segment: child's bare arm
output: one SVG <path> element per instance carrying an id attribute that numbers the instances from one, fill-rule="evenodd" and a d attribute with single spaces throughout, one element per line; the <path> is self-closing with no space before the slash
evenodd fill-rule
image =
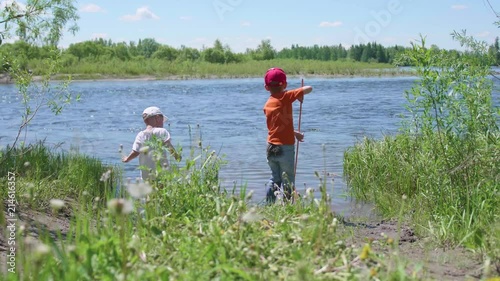
<path id="1" fill-rule="evenodd" d="M 305 86 L 301 87 L 303 93 L 304 94 L 297 99 L 302 103 L 303 101 L 303 95 L 304 95 L 308 94 L 312 92 L 312 86 Z"/>
<path id="2" fill-rule="evenodd" d="M 303 86 L 302 88 L 304 95 L 311 93 L 313 89 L 312 86 Z"/>
<path id="3" fill-rule="evenodd" d="M 128 156 L 124 156 L 122 159 L 122 162 L 128 162 L 132 160 L 138 156 L 139 156 L 140 153 L 136 151 L 134 151 L 132 150 Z"/>

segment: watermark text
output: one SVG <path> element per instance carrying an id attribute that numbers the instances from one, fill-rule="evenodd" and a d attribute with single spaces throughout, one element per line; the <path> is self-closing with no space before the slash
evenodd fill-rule
<path id="1" fill-rule="evenodd" d="M 16 240 L 17 220 L 17 216 L 16 214 L 17 210 L 16 187 L 16 177 L 14 172 L 8 172 L 7 177 L 8 192 L 7 203 L 6 223 L 7 225 L 7 269 L 9 273 L 16 273 L 16 247 L 17 249 Z"/>
<path id="2" fill-rule="evenodd" d="M 224 15 L 229 12 L 233 12 L 237 6 L 238 7 L 243 1 L 244 0 L 216 0 L 212 2 L 214 9 L 218 16 L 221 21 L 225 20 L 224 19 Z"/>
<path id="3" fill-rule="evenodd" d="M 364 43 L 368 43 L 371 41 L 382 32 L 382 29 L 387 27 L 391 24 L 393 17 L 401 13 L 404 9 L 404 8 L 401 2 L 403 0 L 389 0 L 385 9 L 380 10 L 376 11 L 372 10 L 370 13 L 372 20 L 368 21 L 363 28 L 356 26 L 354 29 L 355 35 L 354 42 L 360 44 Z M 404 0 L 408 2 L 413 0 Z"/>

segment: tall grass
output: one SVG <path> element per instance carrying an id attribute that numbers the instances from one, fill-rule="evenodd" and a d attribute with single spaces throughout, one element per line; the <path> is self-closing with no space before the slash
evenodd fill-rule
<path id="1" fill-rule="evenodd" d="M 326 61 L 304 60 L 280 59 L 265 61 L 248 61 L 237 63 L 217 64 L 198 61 L 194 62 L 188 61 L 179 62 L 154 59 L 148 59 L 125 61 L 114 59 L 106 61 L 84 60 L 77 63 L 67 64 L 62 66 L 60 73 L 69 74 L 78 79 L 93 79 L 114 77 L 119 78 L 142 76 L 151 76 L 159 78 L 174 76 L 180 79 L 195 78 L 225 78 L 262 76 L 267 68 L 279 66 L 286 70 L 289 75 L 317 75 L 362 76 L 401 75 L 398 69 L 388 64 L 376 63 L 365 63 L 349 61 Z M 42 73 L 43 63 L 34 60 L 29 66 L 35 75 Z"/>
<path id="2" fill-rule="evenodd" d="M 459 60 L 451 59 L 445 56 L 433 56 L 422 42 L 421 46 L 416 45 L 408 57 L 419 66 L 418 73 L 421 78 L 407 95 L 409 115 L 402 125 L 400 135 L 386 136 L 381 140 L 365 139 L 344 153 L 344 169 L 352 195 L 360 199 L 372 201 L 388 216 L 395 216 L 403 204 L 401 198 L 405 194 L 409 199 L 404 211 L 420 226 L 420 230 L 438 238 L 443 243 L 460 244 L 487 250 L 490 244 L 498 245 L 496 232 L 500 223 L 500 151 L 499 108 L 492 105 L 492 82 L 489 76 L 489 62 L 486 50 L 479 45 L 471 45 L 472 50 Z M 498 259 L 498 252 L 490 251 L 493 256 Z M 472 40 L 465 37 L 461 40 Z"/>
<path id="3" fill-rule="evenodd" d="M 297 198 L 294 204 L 260 206 L 252 204 L 251 195 L 242 190 L 239 194 L 221 188 L 218 179 L 218 170 L 223 161 L 218 155 L 206 148 L 198 147 L 191 152 L 192 156 L 180 163 L 172 161 L 169 169 L 157 169 L 157 179 L 151 183 L 137 182 L 127 182 L 124 187 L 127 192 L 124 198 L 105 197 L 97 200 L 91 195 L 84 195 L 78 203 L 71 205 L 72 217 L 70 231 L 55 238 L 41 230 L 38 240 L 29 239 L 23 229 L 17 229 L 17 271 L 2 276 L 2 280 L 241 280 L 363 280 L 373 277 L 384 279 L 399 277 L 406 278 L 404 271 L 393 268 L 394 260 L 372 250 L 369 243 L 360 248 L 347 246 L 343 241 L 346 232 L 337 217 L 330 211 L 325 179 L 322 179 L 321 200 L 316 199 L 309 193 Z M 36 146 L 46 158 L 66 162 L 52 151 Z M 79 169 L 72 169 L 73 174 L 88 169 L 83 166 L 94 166 L 90 161 L 78 162 Z M 67 183 L 87 185 L 81 182 L 84 178 L 74 177 Z M 31 180 L 39 175 L 35 173 L 23 173 L 21 177 Z M 395 261 L 404 268 L 406 264 L 401 260 Z M 45 181 L 41 186 L 48 188 L 51 184 Z M 12 161 L 6 166 L 17 167 Z M 417 279 L 408 275 L 407 280 Z M 24 204 L 22 196 L 19 204 Z M 21 154 L 10 155 L 14 158 Z"/>
<path id="4" fill-rule="evenodd" d="M 15 174 L 18 179 L 16 193 L 26 198 L 32 209 L 47 209 L 49 200 L 54 198 L 63 199 L 67 198 L 73 200 L 78 201 L 83 194 L 93 197 L 106 198 L 115 194 L 111 186 L 115 186 L 120 178 L 120 173 L 116 168 L 102 163 L 99 159 L 78 154 L 58 151 L 56 147 L 50 148 L 42 142 L 5 148 L 0 155 L 0 173 L 6 176 L 9 172 Z M 7 198 L 7 189 L 0 189 L 2 198 Z M 102 174 L 112 170 L 107 179 L 102 178 Z M 2 177 L 1 182 L 6 185 L 7 177 Z"/>

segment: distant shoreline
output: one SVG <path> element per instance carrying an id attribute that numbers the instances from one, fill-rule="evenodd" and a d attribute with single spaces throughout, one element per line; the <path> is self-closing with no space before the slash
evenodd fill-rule
<path id="1" fill-rule="evenodd" d="M 182 80 L 199 80 L 222 79 L 234 79 L 257 78 L 261 78 L 261 76 L 253 75 L 208 75 L 210 76 L 202 75 L 172 75 L 160 76 L 148 75 L 126 76 L 117 77 L 110 75 L 101 75 L 98 74 L 94 75 L 71 75 L 71 82 L 94 81 L 160 81 L 165 80 L 169 81 Z M 414 76 L 414 73 L 410 71 L 401 71 L 396 74 L 393 72 L 389 72 L 385 74 L 378 72 L 372 74 L 374 75 L 359 74 L 355 75 L 343 74 L 316 74 L 296 75 L 292 74 L 287 76 L 291 78 L 338 78 L 382 77 L 405 77 Z M 0 84 L 12 84 L 15 82 L 6 74 L 0 74 Z M 69 75 L 61 74 L 53 77 L 51 81 L 58 81 L 67 80 Z M 33 81 L 41 81 L 41 76 L 35 76 Z"/>

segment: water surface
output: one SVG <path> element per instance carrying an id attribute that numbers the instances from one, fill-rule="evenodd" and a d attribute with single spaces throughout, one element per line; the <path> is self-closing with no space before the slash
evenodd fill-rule
<path id="1" fill-rule="evenodd" d="M 268 97 L 260 79 L 247 79 L 186 80 L 182 81 L 97 81 L 75 82 L 71 83 L 71 91 L 81 94 L 81 101 L 71 105 L 57 116 L 47 110 L 39 112 L 28 129 L 27 141 L 45 139 L 48 144 L 63 143 L 63 148 L 79 147 L 80 151 L 97 157 L 108 163 L 123 165 L 126 177 L 136 178 L 139 174 L 136 160 L 124 165 L 120 163 L 119 145 L 123 144 L 125 153 L 129 152 L 135 136 L 144 126 L 141 116 L 142 110 L 149 106 L 159 106 L 169 118 L 167 127 L 171 133 L 173 144 L 182 146 L 186 158 L 191 147 L 196 147 L 201 136 L 202 143 L 223 154 L 228 162 L 221 170 L 222 184 L 227 187 L 244 186 L 255 191 L 254 200 L 259 201 L 264 200 L 266 183 L 271 175 L 265 157 L 267 129 L 262 108 Z M 303 192 L 306 186 L 317 188 L 320 182 L 313 173 L 324 171 L 335 174 L 333 188 L 333 209 L 339 212 L 352 213 L 352 205 L 345 195 L 346 185 L 342 178 L 343 151 L 365 136 L 378 138 L 384 135 L 396 133 L 400 122 L 399 116 L 404 113 L 404 91 L 410 89 L 415 81 L 413 77 L 393 78 L 356 78 L 330 79 L 324 78 L 306 79 L 305 84 L 313 86 L 313 92 L 305 98 L 302 109 L 301 129 L 305 134 L 305 142 L 300 144 L 296 182 L 299 190 Z M 0 85 L 0 143 L 2 147 L 12 142 L 19 126 L 22 109 L 14 85 Z M 289 88 L 300 87 L 300 81 L 289 80 Z M 297 126 L 299 103 L 294 105 L 296 128 Z"/>

